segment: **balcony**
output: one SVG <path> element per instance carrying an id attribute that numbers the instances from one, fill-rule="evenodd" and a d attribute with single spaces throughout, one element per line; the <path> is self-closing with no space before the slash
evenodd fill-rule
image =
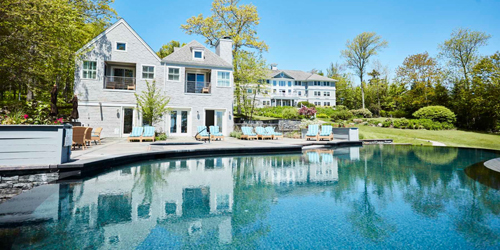
<path id="1" fill-rule="evenodd" d="M 305 94 L 299 95 L 297 94 L 299 93 L 291 93 L 283 92 L 280 92 L 276 93 L 272 93 L 271 95 L 274 97 L 306 97 L 306 95 Z"/>
<path id="2" fill-rule="evenodd" d="M 210 94 L 211 92 L 211 86 L 210 82 L 196 81 L 187 81 L 186 84 L 186 93 L 206 94 Z"/>
<path id="3" fill-rule="evenodd" d="M 105 89 L 124 90 L 135 90 L 136 88 L 136 81 L 135 77 L 131 77 L 111 76 L 105 76 L 104 79 L 104 87 Z"/>

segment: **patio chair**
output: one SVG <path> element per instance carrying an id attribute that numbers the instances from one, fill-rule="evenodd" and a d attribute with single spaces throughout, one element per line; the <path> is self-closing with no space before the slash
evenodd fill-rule
<path id="1" fill-rule="evenodd" d="M 83 150 L 85 150 L 87 147 L 85 143 L 85 140 L 86 130 L 89 128 L 85 127 L 84 127 L 77 126 L 73 127 L 73 139 L 72 137 L 73 142 L 72 143 L 74 149 L 77 146 L 83 146 Z"/>
<path id="2" fill-rule="evenodd" d="M 153 143 L 155 140 L 155 127 L 151 126 L 145 126 L 144 129 L 144 131 L 140 141 L 148 140 L 152 140 Z"/>
<path id="3" fill-rule="evenodd" d="M 258 139 L 257 134 L 253 133 L 252 128 L 250 127 L 241 127 L 242 133 L 243 133 L 240 138 L 241 139 L 248 139 L 246 140 L 254 139 Z"/>
<path id="4" fill-rule="evenodd" d="M 128 139 L 129 142 L 133 140 L 137 140 L 142 141 L 142 139 L 143 127 L 133 127 L 132 131 L 129 136 Z"/>
<path id="5" fill-rule="evenodd" d="M 198 132 L 195 138 L 198 140 L 210 140 L 210 135 L 207 130 L 206 126 L 197 126 L 197 132 Z"/>
<path id="6" fill-rule="evenodd" d="M 283 134 L 278 132 L 275 132 L 275 131 L 274 127 L 266 127 L 265 129 L 268 133 L 272 135 L 272 139 L 276 139 L 281 138 L 283 139 Z"/>
<path id="7" fill-rule="evenodd" d="M 90 146 L 91 145 L 92 137 L 92 132 L 93 128 L 89 127 L 88 127 L 85 133 L 85 144 L 86 142 L 87 146 Z"/>
<path id="8" fill-rule="evenodd" d="M 98 141 L 100 145 L 101 143 L 102 145 L 101 140 L 100 136 L 103 128 L 101 127 L 97 127 L 99 128 L 96 128 L 93 132 L 91 136 L 91 140 L 97 145 L 97 141 Z"/>
<path id="9" fill-rule="evenodd" d="M 256 127 L 255 130 L 257 134 L 258 139 L 262 139 L 263 140 L 267 138 L 268 139 L 272 139 L 272 135 L 267 132 L 263 127 Z"/>
<path id="10" fill-rule="evenodd" d="M 210 134 L 211 140 L 218 140 L 216 139 L 224 140 L 224 136 L 223 135 L 219 130 L 219 126 L 211 126 L 209 127 L 210 129 Z"/>
<path id="11" fill-rule="evenodd" d="M 308 126 L 308 130 L 306 136 L 305 135 L 307 141 L 308 140 L 313 139 L 318 140 L 318 135 L 319 125 L 315 124 L 316 125 L 310 125 Z"/>
<path id="12" fill-rule="evenodd" d="M 333 136 L 332 127 L 331 125 L 322 125 L 321 128 L 321 132 L 319 133 L 318 140 L 325 139 L 329 140 L 329 141 L 333 140 Z"/>

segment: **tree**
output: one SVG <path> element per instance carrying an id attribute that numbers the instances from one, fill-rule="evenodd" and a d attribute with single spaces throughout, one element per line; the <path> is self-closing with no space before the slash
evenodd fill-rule
<path id="1" fill-rule="evenodd" d="M 161 119 L 164 113 L 168 112 L 170 110 L 167 106 L 170 100 L 169 98 L 163 95 L 162 96 L 162 91 L 158 90 L 155 81 L 150 84 L 147 80 L 146 83 L 147 88 L 146 91 L 142 91 L 140 95 L 135 93 L 138 108 L 141 113 L 143 118 L 149 125 L 153 125 L 158 123 Z"/>
<path id="2" fill-rule="evenodd" d="M 341 73 L 345 71 L 344 66 L 340 64 L 337 61 L 334 65 L 333 61 L 328 68 L 326 70 L 327 74 L 326 74 L 328 78 L 336 79 L 337 80 L 341 77 L 342 77 Z"/>
<path id="3" fill-rule="evenodd" d="M 185 30 L 186 34 L 195 34 L 205 37 L 205 42 L 211 46 L 215 46 L 216 42 L 221 38 L 230 36 L 233 41 L 233 55 L 236 56 L 236 52 L 243 48 L 247 48 L 256 49 L 260 51 L 267 51 L 269 46 L 263 41 L 259 41 L 257 34 L 256 27 L 260 21 L 256 6 L 251 4 L 243 5 L 238 5 L 239 0 L 215 0 L 212 4 L 212 15 L 206 18 L 201 14 L 195 17 L 192 17 L 187 20 L 187 24 L 181 25 L 181 29 Z"/>
<path id="4" fill-rule="evenodd" d="M 183 43 L 182 44 L 178 41 L 173 40 L 168 43 L 163 45 L 156 53 L 158 56 L 159 57 L 163 59 L 164 58 L 174 52 L 174 48 L 177 47 L 181 47 L 187 44 Z"/>
<path id="5" fill-rule="evenodd" d="M 473 67 L 479 58 L 478 49 L 482 46 L 487 45 L 488 39 L 492 36 L 484 32 L 474 31 L 467 29 L 460 28 L 453 31 L 449 40 L 447 40 L 442 44 L 439 47 L 441 51 L 441 56 L 448 58 L 451 65 L 461 69 L 466 85 L 467 90 L 470 86 L 469 75 Z"/>
<path id="6" fill-rule="evenodd" d="M 267 92 L 268 86 L 265 80 L 267 76 L 267 71 L 266 62 L 262 55 L 258 55 L 254 53 L 241 50 L 242 51 L 237 52 L 235 58 L 237 67 L 234 72 L 234 81 L 236 86 L 237 86 L 235 90 L 238 106 L 244 107 L 246 115 L 250 115 L 250 119 L 252 119 L 256 101 L 257 93 L 262 95 Z M 251 93 L 248 93 L 250 89 Z"/>
<path id="7" fill-rule="evenodd" d="M 360 79 L 361 88 L 362 108 L 365 109 L 365 101 L 363 81 L 363 77 L 365 73 L 370 57 L 375 56 L 383 48 L 387 47 L 388 42 L 384 40 L 374 32 L 363 32 L 355 37 L 352 41 L 347 40 L 346 45 L 346 49 L 341 51 L 342 56 L 347 59 L 347 66 L 354 69 L 357 75 Z"/>

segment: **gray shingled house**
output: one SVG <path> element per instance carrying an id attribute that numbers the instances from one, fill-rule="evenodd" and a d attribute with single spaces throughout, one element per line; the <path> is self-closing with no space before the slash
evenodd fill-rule
<path id="1" fill-rule="evenodd" d="M 194 136 L 199 125 L 218 125 L 226 136 L 233 130 L 232 104 L 233 100 L 232 40 L 224 38 L 217 43 L 215 53 L 195 40 L 180 48 L 175 48 L 174 52 L 161 60 L 155 53 L 128 24 L 125 20 L 121 19 L 92 40 L 81 49 L 82 57 L 77 63 L 74 90 L 79 99 L 79 121 L 86 126 L 97 127 L 103 127 L 102 137 L 126 137 L 131 131 L 133 126 L 143 126 L 143 118 L 136 108 L 136 101 L 134 93 L 140 93 L 146 89 L 146 81 L 155 82 L 164 94 L 170 98 L 169 106 L 172 110 L 165 114 L 162 121 L 154 127 L 172 136 Z"/>

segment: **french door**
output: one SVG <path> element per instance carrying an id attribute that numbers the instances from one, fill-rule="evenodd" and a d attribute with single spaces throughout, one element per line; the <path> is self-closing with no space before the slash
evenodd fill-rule
<path id="1" fill-rule="evenodd" d="M 179 136 L 187 136 L 189 131 L 189 125 L 190 121 L 189 117 L 190 111 L 184 110 L 171 110 L 170 113 L 169 129 L 170 135 Z"/>

